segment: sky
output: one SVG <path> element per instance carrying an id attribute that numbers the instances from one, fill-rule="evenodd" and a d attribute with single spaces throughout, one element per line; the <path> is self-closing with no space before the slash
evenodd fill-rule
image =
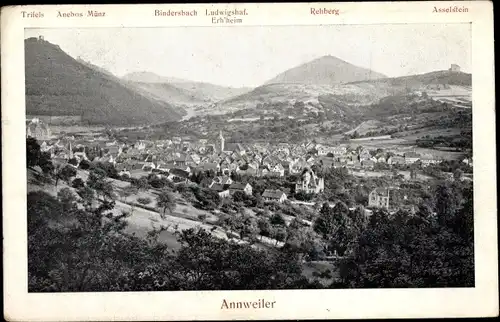
<path id="1" fill-rule="evenodd" d="M 199 27 L 122 28 L 39 29 L 26 29 L 25 38 L 43 35 L 45 40 L 58 45 L 73 58 L 79 57 L 105 69 L 120 77 L 130 72 L 149 71 L 161 76 L 180 78 L 234 87 L 257 87 L 286 70 L 323 56 L 332 55 L 355 65 L 373 70 L 391 77 L 396 77 L 448 69 L 452 63 L 457 64 L 466 72 L 471 72 L 471 40 L 470 23 L 455 24 L 416 24 L 287 26 Z"/>

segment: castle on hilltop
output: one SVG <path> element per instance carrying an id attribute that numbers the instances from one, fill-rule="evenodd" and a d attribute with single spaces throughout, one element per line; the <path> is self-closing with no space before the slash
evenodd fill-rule
<path id="1" fill-rule="evenodd" d="M 460 72 L 460 66 L 456 64 L 451 64 L 451 68 L 450 66 L 449 71 L 454 72 Z"/>

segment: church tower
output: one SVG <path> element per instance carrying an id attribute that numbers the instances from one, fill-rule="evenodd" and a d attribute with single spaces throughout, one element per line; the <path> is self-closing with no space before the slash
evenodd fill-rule
<path id="1" fill-rule="evenodd" d="M 74 157 L 72 147 L 71 140 L 69 143 L 69 159 L 72 159 Z"/>
<path id="2" fill-rule="evenodd" d="M 224 150 L 225 140 L 222 134 L 222 131 L 220 131 L 219 135 L 220 151 L 223 152 Z"/>

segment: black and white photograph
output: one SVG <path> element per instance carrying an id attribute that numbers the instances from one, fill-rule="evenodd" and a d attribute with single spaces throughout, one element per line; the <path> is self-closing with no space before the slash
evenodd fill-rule
<path id="1" fill-rule="evenodd" d="M 465 23 L 419 24 L 131 28 L 25 28 L 25 64 L 28 292 L 95 292 L 162 291 L 475 287 L 473 186 L 471 24 Z M 258 303 L 269 308 L 273 302 Z"/>

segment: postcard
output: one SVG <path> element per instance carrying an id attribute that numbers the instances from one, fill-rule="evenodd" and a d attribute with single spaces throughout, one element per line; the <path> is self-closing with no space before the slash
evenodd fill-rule
<path id="1" fill-rule="evenodd" d="M 498 315 L 497 214 L 493 24 L 493 5 L 486 1 L 369 3 L 276 3 L 16 6 L 1 8 L 4 295 L 4 318 L 14 321 L 337 319 L 441 317 L 485 317 Z"/>

